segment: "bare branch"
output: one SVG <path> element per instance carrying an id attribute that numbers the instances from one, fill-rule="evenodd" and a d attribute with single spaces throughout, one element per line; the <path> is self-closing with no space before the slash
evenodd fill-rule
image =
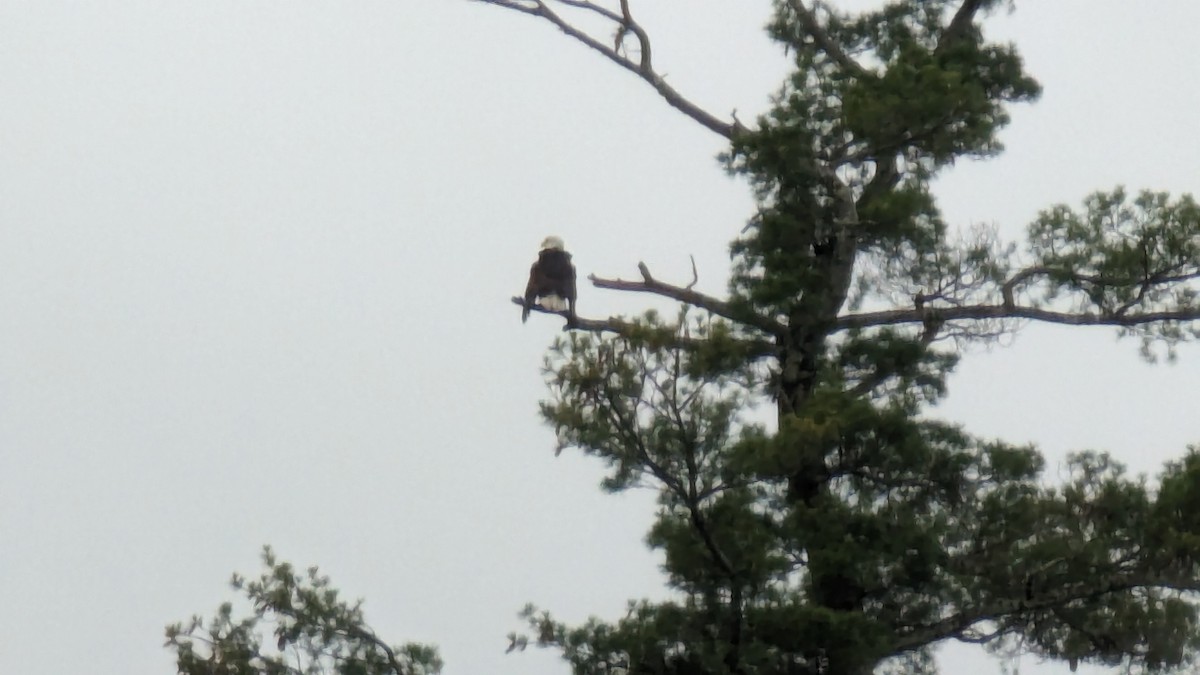
<path id="1" fill-rule="evenodd" d="M 667 103 L 710 130 L 728 139 L 743 128 L 739 125 L 725 122 L 688 100 L 672 87 L 652 68 L 649 36 L 632 18 L 628 13 L 618 14 L 586 0 L 556 0 L 562 5 L 590 11 L 635 34 L 640 42 L 641 50 L 640 59 L 636 62 L 620 54 L 619 47 L 620 41 L 610 47 L 567 22 L 551 9 L 546 0 L 473 0 L 543 18 L 555 25 L 564 33 L 600 53 L 623 68 L 632 72 L 651 85 Z"/>
<path id="2" fill-rule="evenodd" d="M 862 78 L 870 78 L 874 75 L 852 58 L 835 42 L 831 38 L 817 20 L 814 14 L 806 6 L 802 0 L 789 0 L 789 5 L 797 15 L 806 33 L 812 37 L 817 47 L 836 63 L 852 75 Z"/>
<path id="3" fill-rule="evenodd" d="M 628 335 L 636 328 L 633 324 L 619 319 L 611 318 L 605 320 L 587 319 L 578 317 L 572 318 L 567 310 L 553 310 L 536 303 L 526 304 L 524 298 L 517 296 L 512 296 L 511 301 L 518 306 L 525 307 L 535 312 L 560 316 L 568 321 L 563 328 L 564 332 L 574 329 L 601 334 L 608 332 L 623 335 Z"/>
<path id="4" fill-rule="evenodd" d="M 694 255 L 689 255 L 691 262 L 692 269 L 693 273 L 693 278 L 691 282 L 685 287 L 685 290 L 691 290 L 698 282 L 698 272 L 695 260 Z"/>
<path id="5" fill-rule="evenodd" d="M 622 12 L 623 17 L 627 23 L 633 23 L 628 0 L 620 0 L 620 4 Z"/>
<path id="6" fill-rule="evenodd" d="M 934 53 L 942 53 L 963 38 L 970 26 L 976 13 L 986 4 L 988 0 L 965 0 L 959 8 L 943 33 L 936 48 Z"/>
<path id="7" fill-rule="evenodd" d="M 997 599 L 975 608 L 967 609 L 936 623 L 917 629 L 901 637 L 894 646 L 897 651 L 913 650 L 949 638 L 956 638 L 978 623 L 995 620 L 1027 612 L 1049 610 L 1074 601 L 1094 599 L 1110 594 L 1145 588 L 1154 588 L 1193 593 L 1200 592 L 1200 581 L 1188 574 L 1126 574 L 1114 576 L 1096 583 L 1083 584 L 1033 599 Z"/>
<path id="8" fill-rule="evenodd" d="M 589 319 L 576 317 L 573 321 L 566 310 L 551 310 L 536 304 L 529 305 L 531 311 L 560 316 L 567 320 L 563 328 L 564 332 L 575 330 L 599 334 L 610 333 L 625 337 L 633 337 L 646 334 L 646 327 L 616 318 L 600 319 Z M 746 350 L 746 354 L 752 359 L 760 359 L 775 354 L 776 344 L 767 340 L 753 340 L 747 339 L 736 341 Z M 674 345 L 687 350 L 699 349 L 707 343 L 703 340 L 680 336 L 674 339 Z M 511 301 L 518 306 L 525 307 L 524 299 L 518 296 L 512 296 Z"/>
<path id="9" fill-rule="evenodd" d="M 390 666 L 396 675 L 404 675 L 410 670 L 401 664 L 395 652 L 390 645 L 375 635 L 373 631 L 359 626 L 352 625 L 348 625 L 345 630 L 345 634 L 349 637 L 354 638 L 356 637 L 372 643 L 381 649 L 384 653 Z"/>
<path id="10" fill-rule="evenodd" d="M 614 50 L 619 52 L 626 36 L 629 32 L 629 28 L 628 24 L 633 22 L 628 7 L 628 0 L 621 0 L 621 5 L 623 17 L 628 21 L 623 21 L 618 28 L 614 37 Z"/>
<path id="11" fill-rule="evenodd" d="M 540 9 L 544 4 L 539 0 L 476 0 L 487 4 L 491 4 L 534 16 L 540 16 Z"/>
<path id="12" fill-rule="evenodd" d="M 736 311 L 729 303 L 714 297 L 691 290 L 691 287 L 681 287 L 661 282 L 653 278 L 645 264 L 639 263 L 638 268 L 643 278 L 641 282 L 599 278 L 592 274 L 588 277 L 597 288 L 634 292 L 644 292 L 670 298 L 705 310 L 717 315 L 758 329 L 773 336 L 783 335 L 785 327 L 776 320 L 758 315 Z"/>
<path id="13" fill-rule="evenodd" d="M 922 341 L 931 341 L 940 335 L 953 335 L 952 322 L 984 322 L 1022 319 L 1064 325 L 1133 327 L 1156 323 L 1200 321 L 1200 309 L 1192 308 L 1152 311 L 1130 312 L 1131 304 L 1127 302 L 1116 311 L 1111 310 L 1068 312 L 1018 305 L 1014 293 L 1021 285 L 1040 276 L 1063 275 L 1063 271 L 1037 265 L 1018 272 L 1001 285 L 1002 302 L 995 304 L 930 305 L 929 301 L 938 295 L 922 295 L 914 307 L 842 315 L 836 320 L 835 331 L 918 323 L 926 326 Z M 693 279 L 687 286 L 678 286 L 655 279 L 644 262 L 638 265 L 642 281 L 588 277 L 597 288 L 659 295 L 702 309 L 740 324 L 758 329 L 774 339 L 786 334 L 786 326 L 774 318 L 736 309 L 727 301 L 693 290 L 699 276 L 693 259 Z M 563 316 L 568 322 L 564 329 L 631 336 L 640 328 L 634 324 L 612 318 L 601 320 L 576 318 L 572 324 L 567 312 L 548 310 L 534 303 L 530 310 Z M 1200 273 L 1188 271 L 1180 274 L 1158 273 L 1136 283 L 1162 285 L 1195 279 Z M 1074 273 L 1066 276 L 1077 283 L 1115 286 L 1126 285 L 1134 281 Z M 776 348 L 772 340 L 747 340 L 749 351 L 756 359 L 773 354 Z M 524 299 L 513 297 L 513 302 L 524 307 Z M 691 339 L 681 338 L 682 344 Z"/>
<path id="14" fill-rule="evenodd" d="M 837 319 L 837 330 L 912 323 L 923 323 L 933 320 L 947 322 L 965 320 L 1004 319 L 1025 319 L 1067 325 L 1102 325 L 1130 327 L 1152 323 L 1200 321 L 1200 310 L 1193 309 L 1116 314 L 1099 314 L 1088 312 L 1075 313 L 1054 311 L 1037 308 L 1001 304 L 997 305 L 970 305 L 955 307 L 891 310 L 844 315 Z"/>
<path id="15" fill-rule="evenodd" d="M 629 7 L 628 0 L 621 0 L 621 14 L 617 14 L 588 0 L 556 0 L 564 5 L 590 11 L 618 24 L 618 28 L 615 36 L 613 51 L 619 54 L 621 46 L 627 33 L 632 31 L 638 40 L 641 54 L 638 66 L 643 71 L 652 69 L 650 40 L 648 35 L 640 25 L 634 21 Z"/>
<path id="16" fill-rule="evenodd" d="M 1033 267 L 1020 271 L 1009 279 L 1002 285 L 1001 290 L 1004 306 L 1009 307 L 1015 307 L 1014 290 L 1016 287 L 1037 276 L 1049 274 L 1050 270 L 1044 267 Z"/>
<path id="17" fill-rule="evenodd" d="M 1006 305 L 1014 305 L 1013 290 L 1032 278 L 1054 276 L 1079 284 L 1087 284 L 1097 287 L 1118 288 L 1132 286 L 1139 286 L 1139 293 L 1113 313 L 1118 315 L 1138 304 L 1152 287 L 1180 283 L 1200 278 L 1200 269 L 1174 273 L 1177 269 L 1166 271 L 1151 272 L 1147 269 L 1144 276 L 1119 278 L 1076 273 L 1046 266 L 1034 266 L 1021 271 L 1005 282 L 1001 289 L 1003 299 Z"/>

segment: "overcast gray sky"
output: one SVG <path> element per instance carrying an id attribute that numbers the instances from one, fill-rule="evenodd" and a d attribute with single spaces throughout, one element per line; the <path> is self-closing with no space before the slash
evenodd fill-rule
<path id="1" fill-rule="evenodd" d="M 599 466 L 574 454 L 553 458 L 553 433 L 538 422 L 541 358 L 559 323 L 536 315 L 524 326 L 508 297 L 520 291 L 539 242 L 549 232 L 563 235 L 582 275 L 630 276 L 641 259 L 665 279 L 686 279 L 694 253 L 703 291 L 724 290 L 728 245 L 752 210 L 750 194 L 715 163 L 722 140 L 662 103 L 643 83 L 550 28 L 526 17 L 463 0 L 362 0 L 355 2 L 226 0 L 0 1 L 0 674 L 173 673 L 171 657 L 161 646 L 163 625 L 218 606 L 231 571 L 255 572 L 264 542 L 298 565 L 318 564 L 349 597 L 365 597 L 368 620 L 388 639 L 437 642 L 451 675 L 559 675 L 568 671 L 552 652 L 503 656 L 519 607 L 532 600 L 568 620 L 619 616 L 628 598 L 662 596 L 657 558 L 640 542 L 652 512 L 652 494 L 601 495 Z M 1017 13 L 990 20 L 989 35 L 1017 41 L 1046 91 L 1040 103 L 1015 109 L 1002 159 L 961 164 L 937 183 L 942 205 L 952 224 L 993 223 L 1015 238 L 1039 209 L 1120 184 L 1186 193 L 1200 186 L 1200 61 L 1191 55 L 1200 4 L 1185 0 L 1020 2 Z M 1047 453 L 1052 477 L 1069 449 L 1108 449 L 1139 471 L 1152 472 L 1200 438 L 1197 404 L 1200 346 L 1185 346 L 1176 365 L 1146 365 L 1132 343 L 1102 329 L 1067 330 L 1032 326 L 1010 346 L 970 354 L 951 381 L 951 398 L 935 412 L 981 434 L 1037 443 Z M 642 0 L 633 6 L 654 37 L 658 66 L 683 93 L 717 114 L 752 119 L 787 68 L 762 31 L 768 0 Z M 640 311 L 654 301 L 582 287 L 578 307 L 588 317 Z M 973 648 L 944 651 L 945 672 L 997 673 L 1000 666 Z M 1066 673 L 1026 658 L 1022 673 Z"/>

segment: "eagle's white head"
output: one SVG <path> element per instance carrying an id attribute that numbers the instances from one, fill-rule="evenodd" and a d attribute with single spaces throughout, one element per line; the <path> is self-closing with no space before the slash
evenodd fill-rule
<path id="1" fill-rule="evenodd" d="M 564 250 L 565 246 L 563 240 L 557 236 L 552 235 L 546 237 L 541 244 L 542 249 Z"/>

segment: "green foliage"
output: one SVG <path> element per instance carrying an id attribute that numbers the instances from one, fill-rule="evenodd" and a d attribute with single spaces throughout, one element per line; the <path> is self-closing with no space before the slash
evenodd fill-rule
<path id="1" fill-rule="evenodd" d="M 696 354 L 674 346 L 674 338 L 689 328 L 686 313 L 679 318 L 682 328 L 664 327 L 652 312 L 633 336 L 608 341 L 588 335 L 571 334 L 557 341 L 544 368 L 556 399 L 542 404 L 542 414 L 556 428 L 561 449 L 573 445 L 599 457 L 615 470 L 603 486 L 612 491 L 643 484 L 646 478 L 661 480 L 675 474 L 686 474 L 693 483 L 686 488 L 704 496 L 726 489 L 718 450 L 732 437 L 740 434 L 739 413 L 748 402 L 749 387 L 754 380 L 753 367 L 732 373 L 711 366 L 714 352 L 725 338 L 719 323 L 699 322 L 690 325 L 698 335 L 713 334 L 716 339 Z"/>
<path id="2" fill-rule="evenodd" d="M 844 52 L 878 64 L 873 68 L 849 69 L 816 46 L 789 3 L 780 0 L 770 30 L 773 37 L 795 53 L 796 70 L 754 130 L 738 134 L 724 160 L 730 172 L 749 177 L 763 206 L 750 224 L 751 234 L 734 243 L 733 294 L 758 309 L 790 314 L 798 297 L 817 294 L 837 280 L 836 272 L 819 263 L 819 248 L 851 238 L 859 251 L 888 251 L 911 246 L 924 255 L 935 254 L 944 229 L 928 189 L 928 180 L 935 171 L 962 156 L 988 156 L 1002 149 L 995 133 L 1010 121 L 1003 104 L 1034 100 L 1041 87 L 1025 73 L 1014 46 L 984 44 L 974 28 L 946 44 L 939 44 L 952 2 L 891 2 L 881 9 L 854 17 L 831 10 L 825 32 Z M 882 175 L 888 189 L 860 204 L 861 227 L 849 232 L 850 216 L 837 210 L 837 187 L 817 162 L 826 161 L 851 180 L 852 188 Z"/>
<path id="3" fill-rule="evenodd" d="M 175 650 L 178 672 L 182 675 L 430 675 L 440 672 L 442 664 L 435 648 L 415 643 L 393 646 L 377 637 L 365 621 L 360 602 L 346 603 L 330 585 L 330 579 L 311 566 L 304 574 L 297 573 L 289 563 L 279 561 L 268 546 L 262 556 L 266 570 L 254 581 L 235 574 L 230 586 L 243 593 L 251 606 L 251 615 L 235 620 L 233 602 L 222 603 L 215 616 L 206 622 L 199 616 L 167 627 L 165 645 Z M 273 649 L 264 648 L 265 628 L 270 626 Z"/>
<path id="4" fill-rule="evenodd" d="M 575 675 L 912 675 L 936 672 L 933 650 L 947 639 L 978 643 L 1005 655 L 1026 650 L 1052 659 L 1122 666 L 1135 673 L 1193 667 L 1200 644 L 1200 447 L 1167 466 L 1155 481 L 1131 476 L 1107 454 L 1083 451 L 1069 457 L 1066 480 L 1049 482 L 1038 450 L 980 437 L 929 416 L 961 354 L 944 343 L 995 339 L 1021 318 L 1079 325 L 1106 324 L 1168 348 L 1200 334 L 1200 207 L 1189 195 L 1096 193 L 1077 211 L 1062 205 L 1045 210 L 1030 227 L 1023 252 L 985 228 L 959 234 L 946 226 L 930 188 L 931 178 L 960 158 L 996 155 L 1010 104 L 1034 101 L 1041 93 L 1013 45 L 986 42 L 978 19 L 1009 3 L 998 0 L 890 0 L 856 15 L 820 1 L 777 0 L 767 32 L 793 58 L 794 70 L 753 127 L 729 125 L 725 169 L 750 181 L 758 211 L 730 246 L 732 269 L 728 302 L 658 283 L 637 288 L 694 302 L 671 321 L 651 311 L 635 321 L 580 322 L 551 348 L 544 370 L 549 392 L 540 412 L 558 436 L 558 452 L 575 449 L 605 465 L 604 490 L 655 489 L 659 508 L 644 541 L 662 554 L 670 600 L 631 602 L 624 618 L 570 626 L 531 606 L 521 613 L 531 633 L 510 635 L 510 651 L 532 645 L 559 649 Z M 366 628 L 358 605 L 345 605 L 314 570 L 303 578 L 267 554 L 268 572 L 256 582 L 234 581 L 253 603 L 254 614 L 239 621 L 225 604 L 213 620 L 168 629 L 181 673 L 435 673 L 441 664 L 428 646 L 389 647 Z M 723 125 L 690 111 L 645 63 L 636 71 L 681 110 L 722 134 Z M 263 654 L 259 624 L 273 622 L 278 653 Z M 542 4 L 492 2 L 555 21 Z M 618 41 L 640 30 L 627 13 L 618 20 Z M 563 2 L 611 19 L 597 4 Z"/>
<path id="5" fill-rule="evenodd" d="M 1200 275 L 1200 206 L 1189 194 L 1173 201 L 1168 193 L 1143 191 L 1131 199 L 1121 186 L 1110 192 L 1095 192 L 1084 201 L 1082 213 L 1061 205 L 1042 211 L 1029 228 L 1029 251 L 1050 282 L 1044 290 L 1047 302 L 1065 296 L 1075 307 L 1094 310 L 1118 317 L 1140 309 L 1169 306 L 1176 313 L 1200 313 L 1200 290 L 1183 282 Z M 1124 332 L 1142 335 L 1146 351 L 1155 340 L 1173 344 L 1185 338 L 1200 336 L 1200 323 L 1193 321 L 1166 321 L 1124 327 Z"/>
<path id="6" fill-rule="evenodd" d="M 661 507 L 646 543 L 663 551 L 668 581 L 683 600 L 656 605 L 639 603 L 615 626 L 595 620 L 573 629 L 532 611 L 527 614 L 542 646 L 558 646 L 579 673 L 611 672 L 616 667 L 651 673 L 726 672 L 733 644 L 731 621 L 745 627 L 736 642 L 736 658 L 747 673 L 823 672 L 830 662 L 854 669 L 890 662 L 904 672 L 926 672 L 930 664 L 912 653 L 954 635 L 1002 645 L 1015 641 L 1044 655 L 1153 669 L 1188 663 L 1197 646 L 1196 606 L 1181 596 L 1200 560 L 1200 453 L 1166 469 L 1157 492 L 1104 454 L 1080 453 L 1069 464 L 1070 479 L 1060 488 L 1042 483 L 1043 458 L 1033 449 L 973 438 L 956 427 L 914 417 L 910 400 L 898 396 L 888 405 L 832 387 L 815 394 L 799 415 L 785 417 L 775 434 L 738 419 L 746 394 L 736 386 L 712 387 L 683 373 L 686 350 L 578 338 L 560 345 L 558 368 L 549 369 L 554 397 L 543 409 L 568 444 L 606 460 L 612 469 L 605 485 L 616 491 L 658 480 Z M 822 458 L 822 474 L 808 477 L 827 488 L 810 504 L 796 505 L 780 485 L 811 457 Z M 629 368 L 599 368 L 583 390 L 576 388 L 573 366 L 631 358 Z M 692 402 L 680 407 L 665 387 L 677 386 Z M 1179 589 L 1147 587 L 1151 581 L 1183 585 Z"/>
<path id="7" fill-rule="evenodd" d="M 1064 484 L 1047 482 L 1037 449 L 974 437 L 962 429 L 927 417 L 927 406 L 941 397 L 959 353 L 938 348 L 940 337 L 985 341 L 1005 332 L 1014 317 L 1109 325 L 1170 345 L 1196 333 L 1200 211 L 1192 199 L 1147 192 L 1130 201 L 1122 190 L 1090 196 L 1081 214 L 1062 206 L 1045 211 L 1031 227 L 1025 252 L 982 229 L 955 237 L 944 223 L 928 184 L 937 171 L 962 157 L 988 157 L 1002 150 L 997 134 L 1009 121 L 1006 105 L 1035 100 L 1041 91 L 1012 45 L 987 44 L 975 20 L 950 0 L 896 0 L 855 16 L 825 4 L 779 0 L 768 31 L 794 58 L 795 69 L 754 128 L 735 127 L 724 161 L 729 172 L 748 178 L 759 202 L 757 212 L 732 247 L 731 299 L 718 316 L 685 311 L 672 323 L 650 313 L 614 338 L 572 334 L 556 342 L 544 367 L 551 396 L 540 407 L 563 449 L 575 449 L 606 464 L 605 489 L 657 489 L 659 510 L 645 542 L 662 553 L 672 601 L 635 602 L 621 620 L 570 627 L 531 607 L 524 614 L 534 637 L 512 634 L 514 649 L 531 643 L 560 649 L 576 675 L 607 673 L 801 675 L 935 672 L 931 649 L 946 639 L 981 643 L 998 652 L 1023 651 L 1150 672 L 1189 666 L 1200 644 L 1195 594 L 1200 585 L 1200 461 L 1195 450 L 1150 484 L 1101 453 L 1072 455 Z M 846 321 L 844 310 L 883 305 L 872 321 Z M 979 14 L 1007 3 L 971 2 Z"/>

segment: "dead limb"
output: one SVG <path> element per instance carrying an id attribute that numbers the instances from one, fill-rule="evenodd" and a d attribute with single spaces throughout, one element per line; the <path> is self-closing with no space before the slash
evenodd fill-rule
<path id="1" fill-rule="evenodd" d="M 971 320 L 1021 319 L 1067 325 L 1103 325 L 1123 327 L 1133 327 L 1151 323 L 1200 321 L 1200 309 L 1184 309 L 1113 314 L 1086 312 L 1077 313 L 1053 311 L 1035 307 L 1009 306 L 1002 304 L 893 310 L 843 315 L 837 319 L 838 330 L 927 322 L 933 320 L 948 322 Z"/>
<path id="2" fill-rule="evenodd" d="M 635 74 L 653 87 L 658 94 L 669 104 L 706 128 L 728 139 L 743 128 L 736 120 L 732 123 L 724 121 L 693 103 L 668 84 L 653 68 L 650 39 L 647 33 L 633 18 L 628 5 L 628 0 L 622 0 L 620 14 L 588 0 L 473 0 L 548 20 L 564 33 L 603 55 L 621 67 Z M 595 38 L 569 23 L 553 10 L 551 5 L 555 5 L 588 11 L 614 24 L 616 38 L 611 46 Z M 626 33 L 633 33 L 639 43 L 640 55 L 636 61 L 620 52 Z"/>
<path id="3" fill-rule="evenodd" d="M 535 303 L 528 306 L 531 311 L 559 316 L 567 320 L 562 329 L 564 332 L 573 331 L 583 331 L 602 335 L 608 333 L 628 338 L 644 337 L 653 328 L 616 318 L 600 319 L 590 319 L 579 317 L 572 319 L 567 311 L 549 309 Z M 751 359 L 760 359 L 774 354 L 777 348 L 773 342 L 766 340 L 745 339 L 736 341 Z M 677 336 L 672 339 L 673 344 L 684 349 L 693 350 L 699 349 L 708 343 L 704 340 L 686 336 Z M 515 304 L 522 307 L 526 306 L 524 299 L 514 295 L 510 300 Z"/>
<path id="4" fill-rule="evenodd" d="M 607 279 L 589 275 L 589 279 L 598 288 L 622 291 L 648 293 L 673 299 L 741 324 L 755 328 L 772 336 L 779 336 L 785 332 L 785 326 L 780 322 L 770 318 L 737 310 L 726 301 L 692 290 L 695 280 L 685 288 L 659 281 L 652 276 L 644 262 L 639 262 L 638 267 L 643 281 L 627 281 L 619 279 Z"/>

